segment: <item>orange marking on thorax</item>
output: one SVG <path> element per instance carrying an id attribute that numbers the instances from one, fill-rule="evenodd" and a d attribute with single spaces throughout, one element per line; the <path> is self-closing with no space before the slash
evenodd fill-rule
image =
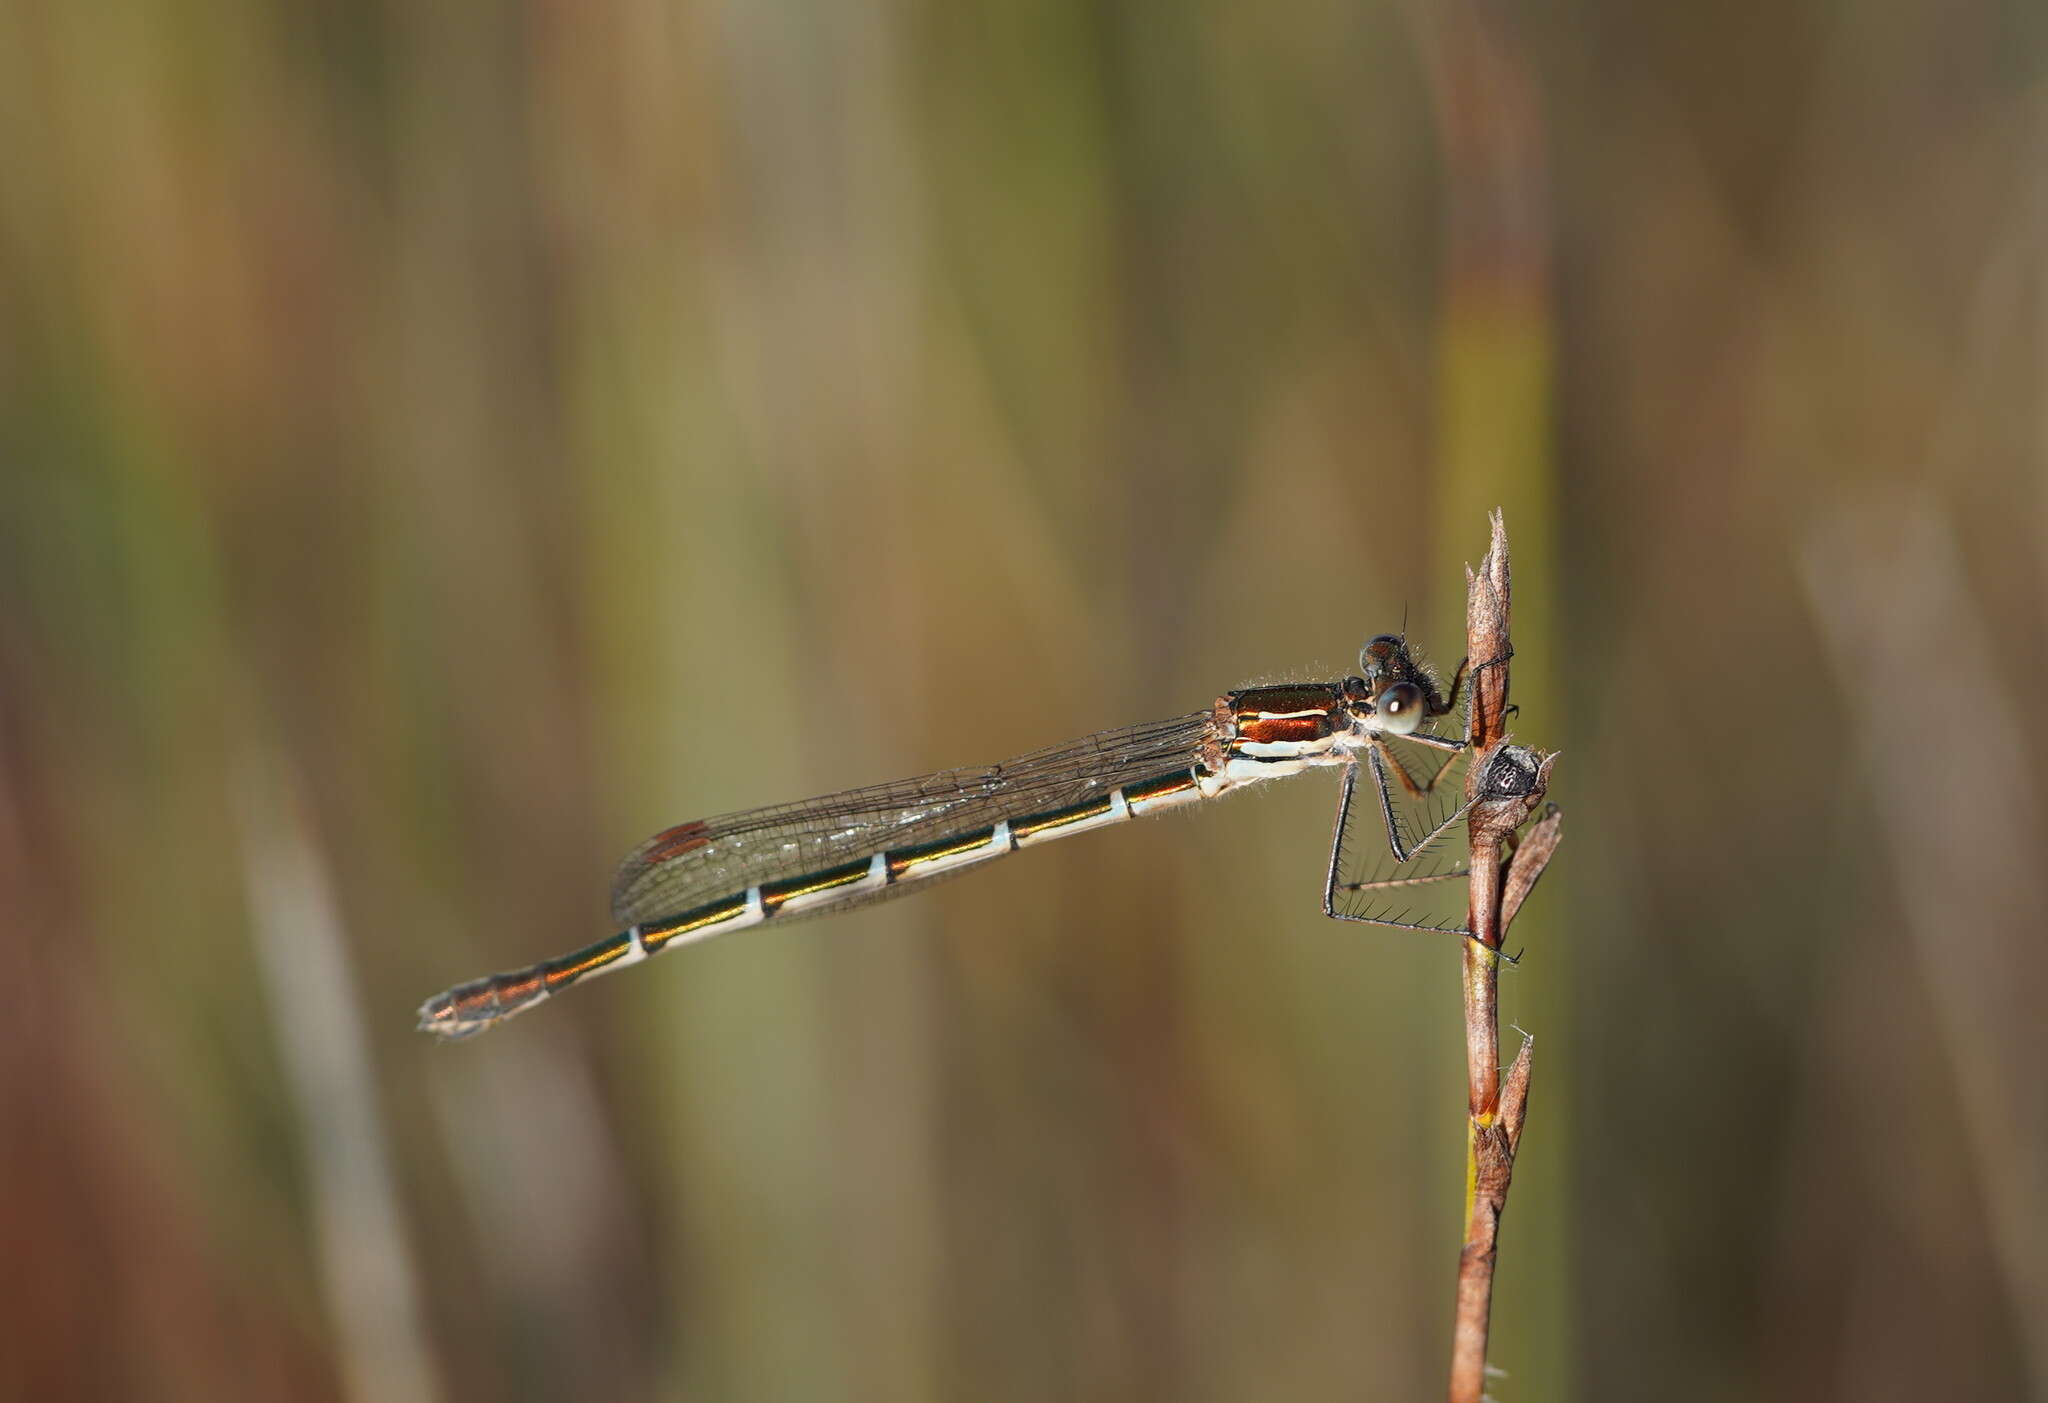
<path id="1" fill-rule="evenodd" d="M 1326 737 L 1331 733 L 1327 715 L 1321 712 L 1309 715 L 1240 717 L 1237 728 L 1239 741 L 1255 743 L 1310 743 Z"/>

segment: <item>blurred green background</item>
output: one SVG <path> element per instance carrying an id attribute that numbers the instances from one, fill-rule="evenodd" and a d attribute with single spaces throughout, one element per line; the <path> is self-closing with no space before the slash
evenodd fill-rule
<path id="1" fill-rule="evenodd" d="M 1024 856 L 918 899 L 695 948 L 453 1048 L 413 1032 L 424 995 L 596 939 L 611 861 L 645 833 L 685 818 L 965 763 L 1201 706 L 1229 686 L 1346 671 L 1365 636 L 1402 625 L 1443 665 L 1460 651 L 1462 575 L 1500 504 L 1516 546 L 1519 737 L 1557 749 L 1567 845 L 1523 921 L 1505 1011 L 1539 1038 L 1533 1109 L 1504 1233 L 1494 1349 L 1497 1399 L 2048 1398 L 2045 763 L 2028 718 L 2048 681 L 2048 13 L 2034 0 L 1844 4 L 1008 4 L 11 2 L 0 20 L 0 1397 L 30 1399 L 1232 1400 L 1431 1397 L 1441 1392 L 1461 1210 L 1464 1100 L 1455 944 L 1325 922 L 1316 905 L 1335 785 L 1316 779 Z"/>

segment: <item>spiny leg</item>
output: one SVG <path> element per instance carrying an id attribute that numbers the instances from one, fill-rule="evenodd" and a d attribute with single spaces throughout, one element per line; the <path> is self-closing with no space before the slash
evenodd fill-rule
<path id="1" fill-rule="evenodd" d="M 1381 813 L 1390 848 L 1396 861 L 1405 863 L 1415 854 L 1432 843 L 1468 812 L 1470 801 L 1459 805 L 1429 832 L 1411 845 L 1404 844 L 1401 828 L 1392 804 L 1386 764 L 1391 761 L 1411 796 L 1421 798 L 1429 791 L 1419 787 L 1382 740 L 1375 738 L 1367 751 L 1380 804 Z M 1347 773 L 1345 801 L 1348 806 L 1351 777 L 1355 770 L 1355 765 Z M 1440 769 L 1438 776 L 1432 777 L 1430 789 L 1442 773 Z"/>
<path id="2" fill-rule="evenodd" d="M 1420 801 L 1434 785 L 1437 776 L 1433 775 L 1426 787 L 1416 781 L 1398 755 L 1385 745 L 1384 741 L 1375 739 L 1372 744 L 1376 757 L 1392 768 L 1393 774 L 1410 797 Z"/>
<path id="3" fill-rule="evenodd" d="M 1408 887 L 1461 878 L 1467 873 L 1464 867 L 1426 876 L 1405 877 L 1366 882 L 1340 884 L 1338 880 L 1343 851 L 1343 842 L 1354 794 L 1357 768 L 1355 764 L 1345 768 L 1322 902 L 1324 914 L 1332 919 L 1379 925 L 1409 930 L 1470 936 L 1470 931 L 1462 927 L 1409 921 L 1405 910 L 1397 915 L 1364 914 L 1338 911 L 1335 905 L 1335 896 L 1340 889 L 1347 892 L 1387 890 L 1398 887 Z M 1381 793 L 1384 806 L 1385 790 L 1382 784 Z"/>
<path id="4" fill-rule="evenodd" d="M 1451 753 L 1461 752 L 1468 748 L 1469 743 L 1465 740 L 1439 736 L 1421 731 L 1408 733 L 1390 732 L 1384 733 L 1384 738 L 1388 740 L 1396 739 Z"/>

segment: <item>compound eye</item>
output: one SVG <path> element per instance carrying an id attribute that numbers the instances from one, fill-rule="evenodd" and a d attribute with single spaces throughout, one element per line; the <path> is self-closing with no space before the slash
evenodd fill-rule
<path id="1" fill-rule="evenodd" d="M 1359 658 L 1360 670 L 1370 677 L 1385 670 L 1385 665 L 1404 645 L 1400 636 L 1383 634 L 1372 637 L 1361 650 Z"/>
<path id="2" fill-rule="evenodd" d="M 1420 688 L 1412 683 L 1398 683 L 1385 689 L 1375 701 L 1375 712 L 1380 724 L 1378 729 L 1397 734 L 1410 734 L 1418 728 L 1425 716 L 1426 704 Z"/>

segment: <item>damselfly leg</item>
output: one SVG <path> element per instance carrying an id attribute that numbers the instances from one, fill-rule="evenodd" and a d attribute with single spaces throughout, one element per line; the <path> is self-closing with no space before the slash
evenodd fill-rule
<path id="1" fill-rule="evenodd" d="M 1456 893 L 1443 885 L 1464 878 L 1469 870 L 1454 851 L 1436 841 L 1466 813 L 1470 805 L 1456 802 L 1421 840 L 1392 855 L 1354 857 L 1348 838 L 1358 780 L 1357 765 L 1344 773 L 1322 900 L 1323 913 L 1331 918 L 1408 930 L 1470 935 L 1454 900 Z M 1390 836 L 1399 825 L 1383 776 L 1374 776 Z M 1361 845 L 1369 851 L 1378 851 L 1378 843 L 1368 836 Z M 1346 881 L 1347 864 L 1355 869 Z M 1455 761 L 1438 774 L 1456 768 Z"/>
<path id="2" fill-rule="evenodd" d="M 1458 763 L 1468 749 L 1468 738 L 1436 735 L 1419 727 L 1455 712 L 1468 668 L 1461 660 L 1447 691 L 1440 691 L 1431 673 L 1413 659 L 1400 635 L 1380 635 L 1361 650 L 1361 680 L 1377 723 L 1366 732 L 1357 762 L 1344 773 L 1322 904 L 1328 917 L 1406 929 L 1463 933 L 1463 923 L 1449 910 L 1434 914 L 1402 899 L 1465 876 L 1467 868 L 1435 845 L 1470 809 L 1462 802 L 1431 803 L 1447 776 L 1463 773 Z M 1344 869 L 1351 854 L 1349 832 L 1360 767 L 1369 769 L 1391 863 L 1359 854 L 1358 870 L 1346 881 Z M 1406 760 L 1396 746 L 1413 746 L 1433 752 L 1438 762 L 1426 769 L 1416 751 Z M 1455 794 L 1458 786 L 1444 786 L 1446 794 Z"/>

